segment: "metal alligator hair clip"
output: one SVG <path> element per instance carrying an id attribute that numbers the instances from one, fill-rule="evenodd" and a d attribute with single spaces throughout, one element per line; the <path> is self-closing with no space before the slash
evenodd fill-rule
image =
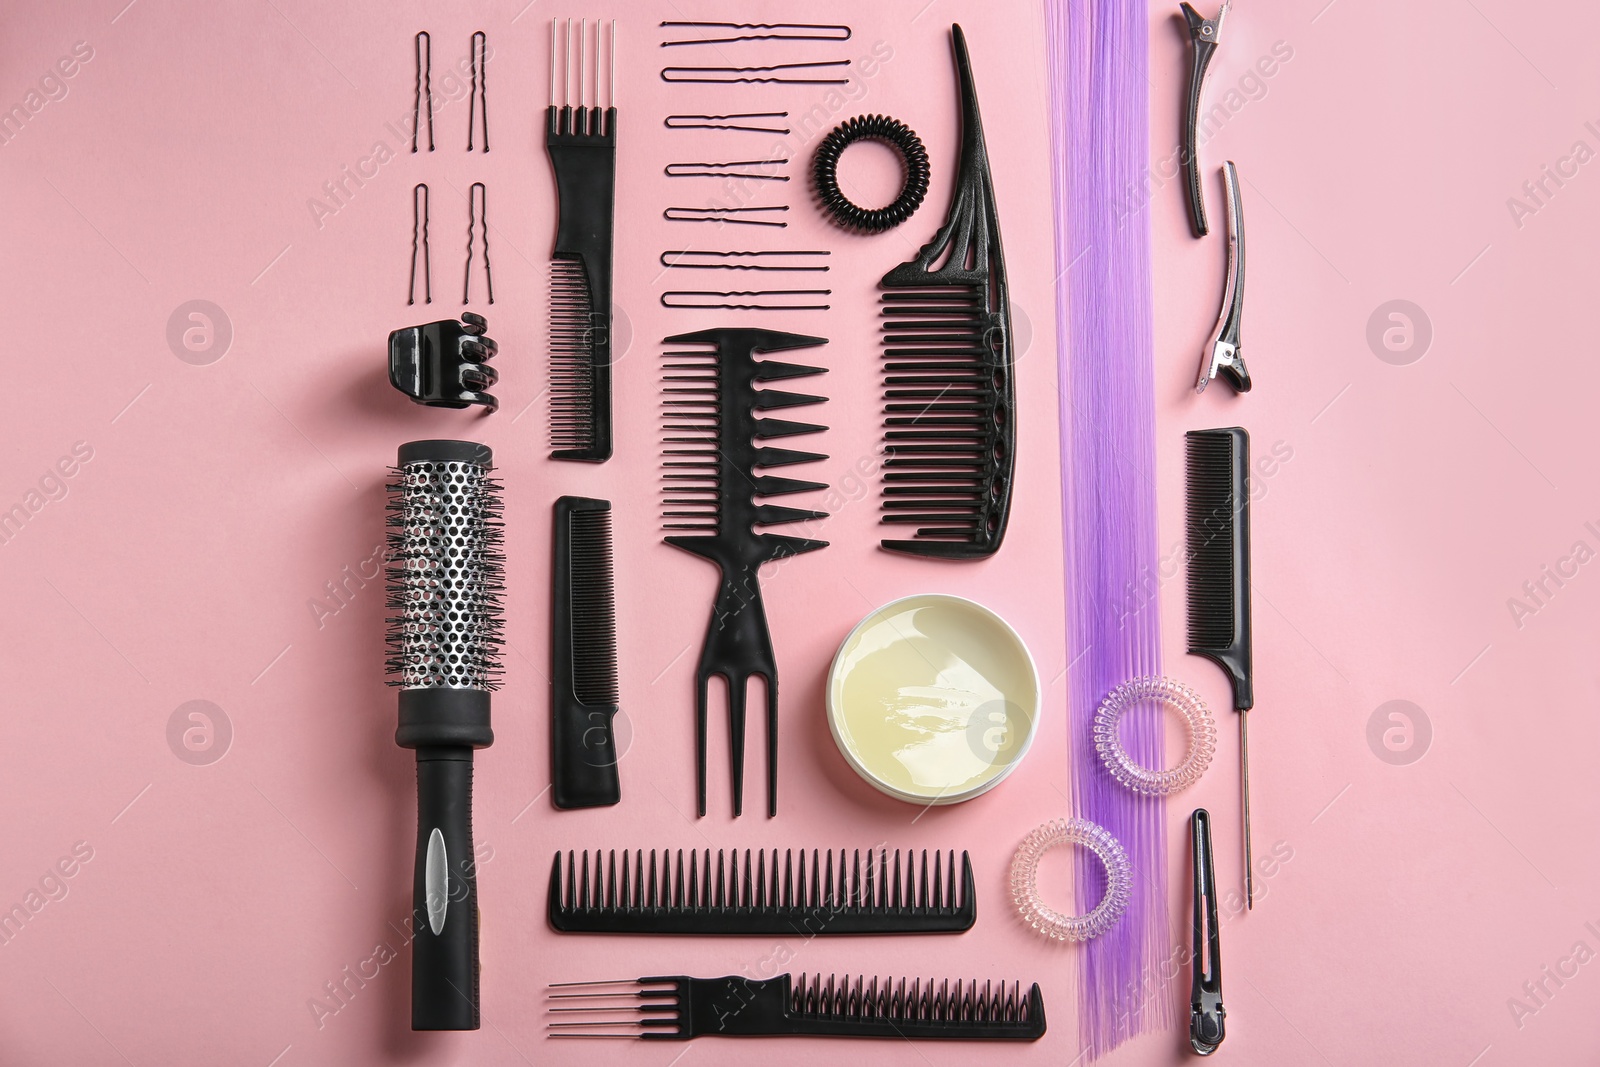
<path id="1" fill-rule="evenodd" d="M 1221 993 L 1220 941 L 1218 924 L 1209 814 L 1205 809 L 1196 809 L 1191 816 L 1191 850 L 1193 869 L 1193 945 L 1190 1036 L 1192 1048 L 1199 1055 L 1208 1056 L 1218 1048 L 1225 1038 L 1224 1019 L 1226 1014 Z"/>
<path id="2" fill-rule="evenodd" d="M 1180 5 L 1192 42 L 1191 59 L 1184 124 L 1182 132 L 1182 158 L 1184 163 L 1191 225 L 1195 237 L 1204 237 L 1208 232 L 1199 173 L 1197 146 L 1201 94 L 1209 63 L 1217 47 L 1224 20 L 1231 6 L 1231 0 L 1224 1 L 1215 18 L 1207 21 L 1186 1 Z"/>
<path id="3" fill-rule="evenodd" d="M 1239 392 L 1249 392 L 1252 382 L 1241 352 L 1240 329 L 1245 276 L 1245 250 L 1243 218 L 1235 164 L 1228 160 L 1223 169 L 1227 211 L 1227 247 L 1226 276 L 1219 319 L 1203 352 L 1196 393 L 1203 392 L 1210 381 L 1221 375 Z"/>

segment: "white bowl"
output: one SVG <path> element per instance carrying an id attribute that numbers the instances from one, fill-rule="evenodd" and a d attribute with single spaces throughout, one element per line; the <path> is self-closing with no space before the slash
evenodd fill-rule
<path id="1" fill-rule="evenodd" d="M 958 803 L 988 791 L 1010 774 L 1031 746 L 1040 713 L 1041 688 L 1033 658 L 1017 633 L 998 615 L 971 600 L 943 594 L 921 594 L 894 601 L 870 613 L 845 638 L 831 663 L 825 697 L 829 725 L 838 748 L 853 769 L 881 792 L 911 803 L 930 805 Z"/>

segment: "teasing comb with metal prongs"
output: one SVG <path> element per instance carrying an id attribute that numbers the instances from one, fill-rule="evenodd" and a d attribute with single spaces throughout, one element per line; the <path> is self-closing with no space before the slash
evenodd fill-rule
<path id="1" fill-rule="evenodd" d="M 416 750 L 418 814 L 413 891 L 412 1028 L 416 1030 L 474 1030 L 479 1028 L 478 907 L 471 825 L 473 750 L 491 745 L 490 691 L 498 686 L 502 608 L 501 501 L 489 447 L 464 441 L 428 440 L 402 444 L 389 488 L 387 594 L 389 683 L 400 688 L 397 745 Z"/>
<path id="2" fill-rule="evenodd" d="M 1016 436 L 1014 358 L 1007 283 L 992 181 L 965 39 L 959 25 L 951 30 L 959 83 L 963 135 L 958 176 L 949 214 L 943 227 L 915 258 L 883 276 L 885 423 L 883 523 L 914 527 L 909 538 L 882 540 L 884 549 L 958 560 L 993 555 L 1003 539 L 1009 515 Z"/>
<path id="3" fill-rule="evenodd" d="M 703 1036 L 827 1036 L 913 1040 L 1038 1040 L 1047 1030 L 1042 995 L 1037 983 L 1024 992 L 1019 983 L 958 981 L 915 981 L 828 975 L 801 975 L 797 984 L 788 973 L 763 981 L 739 976 L 705 979 L 675 976 L 551 985 L 549 1034 L 554 1037 L 686 1040 Z"/>
<path id="4" fill-rule="evenodd" d="M 823 935 L 960 932 L 972 927 L 976 916 L 974 877 L 969 856 L 963 851 L 958 882 L 955 853 L 934 853 L 931 868 L 927 850 L 917 853 L 894 850 L 892 869 L 887 848 L 867 850 L 865 866 L 859 848 L 853 853 L 815 850 L 805 851 L 784 850 L 781 867 L 778 849 L 769 850 L 745 850 L 742 869 L 738 850 L 717 851 L 713 876 L 711 850 L 672 853 L 651 849 L 647 867 L 643 850 L 621 852 L 620 877 L 617 851 L 595 851 L 591 869 L 588 850 L 566 853 L 564 880 L 562 852 L 555 853 L 549 892 L 549 918 L 553 928 L 565 932 L 666 934 Z"/>
<path id="5" fill-rule="evenodd" d="M 827 339 L 758 329 L 712 329 L 665 338 L 665 344 L 675 346 L 664 365 L 663 518 L 667 543 L 715 562 L 723 574 L 697 672 L 697 790 L 699 815 L 706 814 L 706 739 L 709 678 L 720 674 L 728 689 L 734 815 L 741 815 L 746 691 L 750 677 L 762 676 L 767 693 L 768 815 L 776 815 L 778 676 L 758 580 L 760 565 L 827 546 L 825 541 L 755 531 L 757 527 L 825 518 L 827 513 L 756 502 L 757 498 L 827 489 L 827 484 L 759 473 L 755 470 L 825 459 L 823 455 L 764 445 L 755 442 L 823 431 L 825 426 L 762 416 L 763 412 L 825 402 L 825 397 L 756 387 L 762 383 L 821 374 L 825 368 L 757 359 L 755 354 L 824 345 Z"/>
<path id="6" fill-rule="evenodd" d="M 551 459 L 605 461 L 613 451 L 611 400 L 612 352 L 611 310 L 617 114 L 614 100 L 616 32 L 615 19 L 611 24 L 606 108 L 600 108 L 600 20 L 594 30 L 592 63 L 587 61 L 586 20 L 579 23 L 577 48 L 573 49 L 573 20 L 566 20 L 563 104 L 556 104 L 558 18 L 552 22 L 550 100 L 547 112 L 546 143 L 558 190 L 558 223 L 550 275 Z"/>

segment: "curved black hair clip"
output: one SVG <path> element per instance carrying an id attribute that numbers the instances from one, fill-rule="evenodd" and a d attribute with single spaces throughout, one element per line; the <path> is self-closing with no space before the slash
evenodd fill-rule
<path id="1" fill-rule="evenodd" d="M 1186 1 L 1180 6 L 1192 43 L 1185 115 L 1182 132 L 1182 160 L 1185 170 L 1191 226 L 1195 237 L 1204 237 L 1208 231 L 1198 164 L 1197 145 L 1200 99 L 1208 65 L 1217 47 L 1224 20 L 1231 6 L 1231 0 L 1224 0 L 1215 19 L 1206 20 Z"/>
<path id="2" fill-rule="evenodd" d="M 391 384 L 420 405 L 457 409 L 479 404 L 492 413 L 498 408 L 498 399 L 486 391 L 498 381 L 498 372 L 487 363 L 498 351 L 498 343 L 484 335 L 488 325 L 482 316 L 464 312 L 461 321 L 447 319 L 393 331 L 389 336 L 389 373 Z"/>
<path id="3" fill-rule="evenodd" d="M 1240 334 L 1245 277 L 1245 251 L 1243 218 L 1236 167 L 1230 159 L 1223 169 L 1227 213 L 1226 217 L 1227 253 L 1224 289 L 1218 321 L 1202 353 L 1202 361 L 1195 392 L 1203 392 L 1210 381 L 1221 376 L 1239 393 L 1248 392 L 1253 385 L 1242 354 Z"/>

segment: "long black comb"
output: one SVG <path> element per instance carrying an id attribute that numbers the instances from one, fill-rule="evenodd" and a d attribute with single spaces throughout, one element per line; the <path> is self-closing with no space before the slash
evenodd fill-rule
<path id="1" fill-rule="evenodd" d="M 673 852 L 650 850 L 647 864 L 643 850 L 620 853 L 595 851 L 592 868 L 588 852 L 556 853 L 551 873 L 548 904 L 550 925 L 562 932 L 665 934 L 826 935 L 958 932 L 972 928 L 976 915 L 974 875 L 968 853 L 962 853 L 958 880 L 955 853 L 934 853 L 930 871 L 929 852 L 913 853 L 909 851 L 902 866 L 901 850 L 878 849 L 852 853 L 815 850 L 784 850 L 781 865 L 779 850 L 744 850 L 742 867 L 738 850 L 717 850 L 714 875 L 711 850 Z"/>
<path id="2" fill-rule="evenodd" d="M 1240 426 L 1187 432 L 1187 566 L 1189 652 L 1213 660 L 1228 674 L 1240 720 L 1242 808 L 1247 908 L 1253 907 L 1253 872 L 1250 827 L 1248 740 L 1247 712 L 1254 706 L 1250 582 L 1249 437 Z"/>
<path id="3" fill-rule="evenodd" d="M 820 973 L 795 980 L 788 973 L 763 981 L 741 976 L 701 979 L 681 975 L 598 982 L 561 983 L 550 988 L 550 1037 L 686 1040 L 701 1036 L 829 1036 L 907 1040 L 1037 1040 L 1047 1030 L 1042 995 L 1037 983 L 1024 992 L 1019 983 L 965 981 L 886 979 L 829 975 L 825 980 Z"/>
<path id="4" fill-rule="evenodd" d="M 551 727 L 552 799 L 557 808 L 566 809 L 614 805 L 621 799 L 613 723 L 619 701 L 612 539 L 612 515 L 610 501 L 563 495 L 554 507 L 551 639 Z"/>
<path id="5" fill-rule="evenodd" d="M 983 558 L 999 549 L 1009 517 L 1016 436 L 1014 358 L 1007 283 L 992 181 L 967 48 L 959 24 L 951 32 L 959 83 L 963 133 L 958 177 L 945 226 L 915 257 L 882 277 L 884 324 L 885 441 L 883 523 L 914 526 L 910 539 L 883 539 L 883 548 L 950 559 Z"/>
<path id="6" fill-rule="evenodd" d="M 826 513 L 756 502 L 757 498 L 826 489 L 825 483 L 754 473 L 758 469 L 826 459 L 821 455 L 755 443 L 764 440 L 821 432 L 825 426 L 763 416 L 763 412 L 824 402 L 825 397 L 761 388 L 757 384 L 821 374 L 824 368 L 754 358 L 756 354 L 822 345 L 827 339 L 767 330 L 734 328 L 705 330 L 666 338 L 664 344 L 690 347 L 671 351 L 664 366 L 663 515 L 666 542 L 718 564 L 722 577 L 697 672 L 697 790 L 699 815 L 706 814 L 706 744 L 709 677 L 720 674 L 728 686 L 734 815 L 742 814 L 746 690 L 750 677 L 763 677 L 767 696 L 768 815 L 776 815 L 778 677 L 758 580 L 760 565 L 827 546 L 824 541 L 754 531 L 756 527 L 826 518 Z"/>

